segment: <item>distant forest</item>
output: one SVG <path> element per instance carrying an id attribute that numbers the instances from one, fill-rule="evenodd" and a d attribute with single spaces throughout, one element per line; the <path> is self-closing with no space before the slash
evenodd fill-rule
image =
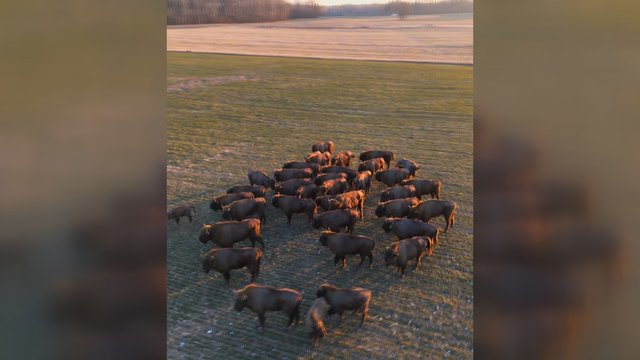
<path id="1" fill-rule="evenodd" d="M 412 15 L 473 12 L 473 4 L 472 0 L 423 0 L 411 2 L 401 1 L 392 1 L 386 4 L 343 5 L 337 6 L 321 6 L 314 0 L 292 3 L 281 0 L 168 0 L 168 8 L 167 25 L 174 25 L 225 23 L 237 23 L 266 22 L 302 18 L 313 18 L 323 16 L 388 16 L 394 14 L 401 20 Z"/>

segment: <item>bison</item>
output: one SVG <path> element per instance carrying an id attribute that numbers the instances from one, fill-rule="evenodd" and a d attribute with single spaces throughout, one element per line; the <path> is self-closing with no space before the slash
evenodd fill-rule
<path id="1" fill-rule="evenodd" d="M 372 172 L 367 170 L 359 173 L 358 174 L 354 180 L 353 184 L 351 188 L 353 190 L 364 190 L 367 195 L 370 191 Z"/>
<path id="2" fill-rule="evenodd" d="M 213 249 L 204 256 L 202 262 L 204 272 L 208 274 L 212 269 L 220 273 L 224 276 L 225 283 L 229 286 L 230 276 L 230 270 L 239 269 L 246 267 L 249 271 L 251 276 L 250 282 L 254 282 L 259 275 L 260 264 L 263 254 L 260 249 L 245 247 L 236 249 L 232 248 Z"/>
<path id="3" fill-rule="evenodd" d="M 300 161 L 289 161 L 283 164 L 283 169 L 302 169 L 309 168 L 311 169 L 313 173 L 313 177 L 317 176 L 320 168 L 320 164 L 316 163 L 312 163 Z"/>
<path id="4" fill-rule="evenodd" d="M 419 203 L 418 199 L 414 197 L 410 197 L 412 198 L 407 198 L 391 200 L 385 202 L 379 203 L 375 211 L 375 215 L 379 218 L 384 217 L 391 217 L 398 218 L 407 217 L 409 213 L 411 208 Z"/>
<path id="5" fill-rule="evenodd" d="M 334 232 L 338 232 L 345 227 L 349 233 L 352 233 L 354 227 L 359 215 L 358 211 L 339 209 L 325 212 L 314 216 L 312 224 L 314 229 L 326 228 Z"/>
<path id="6" fill-rule="evenodd" d="M 245 192 L 249 192 L 253 193 L 256 198 L 259 197 L 265 197 L 266 189 L 266 188 L 260 185 L 239 185 L 229 188 L 227 191 L 228 194 L 235 193 Z"/>
<path id="7" fill-rule="evenodd" d="M 267 174 L 261 171 L 249 171 L 247 176 L 251 185 L 259 185 L 268 188 L 275 189 L 275 180 L 267 175 Z"/>
<path id="8" fill-rule="evenodd" d="M 385 202 L 391 200 L 409 198 L 416 196 L 416 188 L 412 185 L 405 185 L 403 186 L 394 186 L 388 189 L 381 192 L 381 202 Z"/>
<path id="9" fill-rule="evenodd" d="M 358 172 L 354 170 L 347 167 L 341 166 L 330 166 L 320 169 L 320 173 L 345 173 L 347 179 L 349 183 L 353 182 L 358 173 Z"/>
<path id="10" fill-rule="evenodd" d="M 232 203 L 223 207 L 223 218 L 227 220 L 233 220 L 240 221 L 249 218 L 251 214 L 258 213 L 260 220 L 264 223 L 266 223 L 265 206 L 267 202 L 265 198 L 254 198 L 250 199 L 244 199 L 235 201 Z"/>
<path id="11" fill-rule="evenodd" d="M 362 326 L 367 318 L 369 305 L 372 297 L 371 291 L 361 288 L 355 288 L 351 289 L 345 288 L 339 288 L 329 284 L 321 285 L 316 294 L 318 298 L 325 298 L 328 304 L 330 305 L 329 314 L 338 313 L 341 319 L 344 311 L 354 310 L 354 313 L 359 312 L 362 314 L 360 326 Z"/>
<path id="12" fill-rule="evenodd" d="M 375 179 L 380 182 L 381 182 L 390 187 L 400 183 L 405 179 L 409 178 L 410 174 L 408 170 L 404 169 L 389 169 L 385 170 L 375 173 Z"/>
<path id="13" fill-rule="evenodd" d="M 420 168 L 419 164 L 414 161 L 407 159 L 401 159 L 397 161 L 396 166 L 398 168 L 403 168 L 408 170 L 410 174 L 411 177 L 415 177 L 416 173 Z"/>
<path id="14" fill-rule="evenodd" d="M 457 205 L 454 201 L 444 200 L 427 200 L 419 203 L 412 207 L 408 215 L 409 219 L 419 219 L 427 223 L 432 218 L 443 216 L 446 222 L 446 226 L 444 232 L 446 233 L 449 227 L 454 225 L 455 217 L 455 212 L 457 209 Z"/>
<path id="15" fill-rule="evenodd" d="M 177 206 L 167 213 L 168 219 L 168 220 L 175 219 L 176 222 L 179 226 L 180 218 L 181 217 L 186 217 L 189 219 L 190 223 L 193 223 L 192 214 L 196 214 L 196 208 L 193 206 Z"/>
<path id="16" fill-rule="evenodd" d="M 361 260 L 359 266 L 361 266 L 364 261 L 368 256 L 369 260 L 369 266 L 371 268 L 373 256 L 372 252 L 375 246 L 375 241 L 371 238 L 366 236 L 345 234 L 346 233 L 337 233 L 329 231 L 323 231 L 319 239 L 320 243 L 327 248 L 335 255 L 334 260 L 334 265 L 341 261 L 342 263 L 341 269 L 346 268 L 346 255 L 360 255 Z"/>
<path id="17" fill-rule="evenodd" d="M 346 192 L 348 188 L 348 184 L 346 179 L 342 178 L 337 178 L 339 179 L 328 180 L 324 182 L 318 187 L 317 194 L 320 195 L 335 195 L 340 194 Z"/>
<path id="18" fill-rule="evenodd" d="M 204 244 L 208 241 L 211 241 L 224 248 L 231 248 L 236 243 L 248 239 L 250 240 L 253 247 L 255 247 L 256 240 L 261 245 L 264 250 L 264 244 L 261 237 L 261 233 L 260 220 L 256 219 L 246 219 L 241 221 L 228 221 L 218 222 L 214 224 L 204 224 L 198 237 L 200 242 Z"/>
<path id="19" fill-rule="evenodd" d="M 319 338 L 326 336 L 328 332 L 327 332 L 324 321 L 327 317 L 330 306 L 325 299 L 321 297 L 316 299 L 312 304 L 308 312 L 307 316 L 306 323 L 310 331 L 309 335 L 313 341 L 316 346 Z"/>
<path id="20" fill-rule="evenodd" d="M 416 196 L 420 198 L 422 196 L 427 195 L 431 195 L 431 199 L 432 198 L 440 199 L 440 195 L 442 187 L 442 183 L 441 180 L 422 180 L 413 179 L 409 180 L 404 180 L 400 185 L 413 185 L 416 190 Z"/>
<path id="21" fill-rule="evenodd" d="M 327 152 L 321 152 L 318 151 L 310 153 L 305 157 L 305 162 L 310 163 L 316 163 L 320 165 L 321 166 L 325 166 L 329 164 L 331 160 L 331 153 Z"/>
<path id="22" fill-rule="evenodd" d="M 312 145 L 311 151 L 314 152 L 318 151 L 323 153 L 326 152 L 333 154 L 334 150 L 334 142 L 332 141 L 328 141 L 324 142 L 319 142 Z"/>
<path id="23" fill-rule="evenodd" d="M 366 170 L 370 171 L 374 174 L 385 169 L 386 163 L 384 159 L 380 157 L 379 158 L 375 158 L 364 161 L 363 162 L 359 164 L 357 171 L 361 172 Z"/>
<path id="24" fill-rule="evenodd" d="M 308 179 L 293 179 L 281 182 L 276 184 L 275 189 L 275 194 L 281 194 L 293 196 L 297 196 L 297 190 L 301 187 L 313 183 L 311 179 Z"/>
<path id="25" fill-rule="evenodd" d="M 355 156 L 352 152 L 347 150 L 348 151 L 343 151 L 332 156 L 331 165 L 347 167 L 348 168 L 350 167 L 351 159 L 356 157 Z"/>
<path id="26" fill-rule="evenodd" d="M 394 153 L 390 151 L 378 150 L 369 150 L 371 151 L 366 151 L 361 153 L 359 157 L 360 161 L 364 161 L 376 158 L 383 158 L 386 164 L 386 168 L 388 169 L 391 163 L 391 161 L 395 159 L 395 155 Z"/>
<path id="27" fill-rule="evenodd" d="M 408 239 L 404 239 L 394 243 L 386 249 L 385 256 L 385 262 L 386 266 L 396 266 L 401 273 L 401 277 L 404 278 L 405 271 L 408 261 L 415 259 L 416 261 L 414 270 L 416 270 L 426 252 L 431 257 L 434 246 L 434 240 L 428 237 L 416 236 Z"/>
<path id="28" fill-rule="evenodd" d="M 298 291 L 286 288 L 277 288 L 269 286 L 253 284 L 249 284 L 241 290 L 235 291 L 235 302 L 234 307 L 236 311 L 240 312 L 246 307 L 258 315 L 259 323 L 262 329 L 264 329 L 265 317 L 265 313 L 269 311 L 284 311 L 289 317 L 288 328 L 294 323 L 299 323 L 300 314 L 299 314 L 302 298 L 302 294 Z"/>
<path id="29" fill-rule="evenodd" d="M 280 169 L 274 170 L 274 178 L 279 182 L 281 182 L 293 179 L 312 178 L 313 176 L 313 170 L 310 168 L 305 168 L 303 169 Z"/>
<path id="30" fill-rule="evenodd" d="M 330 180 L 342 178 L 347 179 L 347 174 L 345 173 L 323 173 L 319 175 L 314 179 L 314 183 L 319 186 L 320 185 L 324 182 Z"/>
<path id="31" fill-rule="evenodd" d="M 300 213 L 306 213 L 310 223 L 312 221 L 317 212 L 317 206 L 313 199 L 302 199 L 294 196 L 280 195 L 275 195 L 272 199 L 272 203 L 274 207 L 278 208 L 286 214 L 288 220 L 288 224 L 291 224 L 291 221 L 293 214 Z"/>
<path id="32" fill-rule="evenodd" d="M 439 234 L 439 228 L 435 225 L 418 220 L 398 218 L 386 218 L 382 226 L 383 230 L 387 233 L 391 232 L 396 235 L 400 239 L 404 239 L 416 236 L 426 236 L 431 237 L 434 241 L 434 243 L 437 247 Z"/>
<path id="33" fill-rule="evenodd" d="M 224 206 L 228 205 L 235 201 L 243 199 L 251 199 L 256 198 L 254 194 L 250 192 L 239 192 L 237 193 L 231 193 L 218 196 L 213 199 L 210 204 L 210 208 L 215 211 L 216 210 L 222 210 Z"/>
<path id="34" fill-rule="evenodd" d="M 329 199 L 329 210 L 340 209 L 352 209 L 357 210 L 360 214 L 360 218 L 363 219 L 364 211 L 364 205 L 366 198 L 365 192 L 362 190 L 356 190 L 352 191 L 338 195 L 333 199 Z"/>
<path id="35" fill-rule="evenodd" d="M 331 205 L 329 200 L 336 199 L 334 198 L 338 195 L 326 195 L 322 196 L 318 196 L 315 200 L 316 204 L 325 211 L 329 210 Z"/>

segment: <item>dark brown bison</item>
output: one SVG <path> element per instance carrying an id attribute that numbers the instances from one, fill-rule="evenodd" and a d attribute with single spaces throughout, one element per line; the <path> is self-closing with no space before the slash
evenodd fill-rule
<path id="1" fill-rule="evenodd" d="M 341 261 L 342 263 L 341 269 L 346 268 L 346 255 L 360 255 L 361 260 L 359 265 L 360 267 L 367 257 L 369 258 L 369 267 L 372 263 L 373 256 L 372 252 L 375 246 L 375 242 L 372 238 L 365 236 L 331 232 L 332 231 L 323 231 L 319 239 L 320 243 L 324 246 L 328 247 L 331 252 L 335 255 L 334 260 L 334 265 Z"/>
<path id="2" fill-rule="evenodd" d="M 444 232 L 446 233 L 449 227 L 454 225 L 455 219 L 455 213 L 457 209 L 457 205 L 454 201 L 444 200 L 427 200 L 421 202 L 413 207 L 407 216 L 411 219 L 419 219 L 427 223 L 432 218 L 443 216 L 446 222 L 446 226 Z"/>
<path id="3" fill-rule="evenodd" d="M 370 190 L 372 174 L 371 171 L 365 170 L 367 171 L 360 172 L 355 178 L 351 188 L 353 190 L 364 190 L 366 194 L 368 194 Z"/>
<path id="4" fill-rule="evenodd" d="M 360 161 L 364 161 L 376 158 L 383 158 L 386 164 L 386 168 L 388 169 L 391 163 L 391 161 L 395 159 L 395 155 L 394 153 L 390 151 L 378 150 L 373 150 L 369 151 L 366 151 L 361 153 L 359 157 Z"/>
<path id="5" fill-rule="evenodd" d="M 419 199 L 412 197 L 411 198 L 407 198 L 391 200 L 385 202 L 379 203 L 375 211 L 375 213 L 378 218 L 385 217 L 389 217 L 398 218 L 407 217 L 409 213 L 411 208 L 419 203 Z"/>
<path id="6" fill-rule="evenodd" d="M 267 202 L 265 198 L 254 198 L 252 199 L 244 199 L 235 201 L 232 203 L 223 207 L 223 218 L 227 220 L 233 220 L 240 221 L 249 218 L 252 214 L 257 213 L 262 223 L 266 223 L 265 206 Z"/>
<path id="7" fill-rule="evenodd" d="M 235 193 L 246 192 L 250 192 L 254 194 L 254 197 L 265 197 L 266 192 L 266 188 L 260 185 L 237 185 L 239 186 L 234 186 L 228 189 L 227 192 L 228 194 Z"/>
<path id="8" fill-rule="evenodd" d="M 229 286 L 230 274 L 230 270 L 239 269 L 246 267 L 249 271 L 251 276 L 250 282 L 254 282 L 259 275 L 260 264 L 263 254 L 262 250 L 254 248 L 245 247 L 236 249 L 232 248 L 213 249 L 206 254 L 202 261 L 204 272 L 208 274 L 212 269 L 220 273 L 224 276 L 225 283 Z"/>
<path id="9" fill-rule="evenodd" d="M 311 168 L 305 168 L 303 169 L 280 169 L 274 170 L 274 178 L 279 182 L 281 182 L 293 179 L 312 178 L 313 176 L 313 172 Z"/>
<path id="10" fill-rule="evenodd" d="M 364 205 L 366 198 L 365 192 L 362 190 L 356 190 L 352 191 L 338 195 L 333 199 L 329 199 L 329 210 L 340 209 L 350 209 L 357 210 L 360 215 L 361 220 L 364 214 Z"/>
<path id="11" fill-rule="evenodd" d="M 193 206 L 177 206 L 167 213 L 168 219 L 168 220 L 175 219 L 176 222 L 179 226 L 180 217 L 186 217 L 189 219 L 190 223 L 193 223 L 193 215 L 191 215 L 196 213 L 196 208 Z"/>
<path id="12" fill-rule="evenodd" d="M 405 185 L 403 186 L 394 186 L 388 189 L 381 192 L 381 202 L 385 202 L 391 200 L 408 198 L 416 196 L 416 188 L 412 185 Z"/>
<path id="13" fill-rule="evenodd" d="M 330 180 L 341 178 L 347 179 L 347 174 L 345 173 L 323 173 L 319 175 L 314 179 L 314 183 L 319 186 L 320 185 L 325 181 Z"/>
<path id="14" fill-rule="evenodd" d="M 299 314 L 302 298 L 302 294 L 298 291 L 286 288 L 277 288 L 269 286 L 253 284 L 249 284 L 241 290 L 235 291 L 235 302 L 234 307 L 236 311 L 240 312 L 246 307 L 258 315 L 259 323 L 264 330 L 265 317 L 265 313 L 271 311 L 284 311 L 289 317 L 288 328 L 294 323 L 299 323 L 300 314 Z"/>
<path id="15" fill-rule="evenodd" d="M 407 159 L 401 159 L 397 161 L 396 166 L 398 168 L 403 168 L 408 170 L 410 174 L 411 177 L 415 177 L 416 173 L 420 168 L 419 164 L 414 161 Z"/>
<path id="16" fill-rule="evenodd" d="M 354 313 L 358 312 L 362 314 L 361 321 L 361 327 L 366 320 L 368 315 L 368 310 L 372 295 L 371 291 L 361 288 L 354 288 L 350 289 L 346 288 L 339 288 L 329 284 L 321 285 L 316 294 L 318 298 L 324 297 L 329 305 L 330 305 L 329 314 L 336 313 L 342 318 L 343 311 L 354 311 Z"/>
<path id="17" fill-rule="evenodd" d="M 413 185 L 416 190 L 416 196 L 419 197 L 427 195 L 431 195 L 431 199 L 432 198 L 440 199 L 440 195 L 442 187 L 442 182 L 439 180 L 424 180 L 413 179 L 409 180 L 404 180 L 400 185 Z"/>
<path id="18" fill-rule="evenodd" d="M 321 166 L 325 166 L 330 164 L 331 158 L 331 153 L 327 152 L 321 152 L 317 151 L 315 152 L 309 153 L 305 158 L 305 162 L 312 163 L 317 163 Z"/>
<path id="19" fill-rule="evenodd" d="M 437 247 L 439 234 L 439 228 L 435 225 L 424 222 L 420 220 L 397 218 L 386 218 L 382 226 L 383 230 L 387 233 L 391 232 L 396 235 L 400 239 L 404 239 L 416 236 L 427 236 L 434 239 L 434 243 Z"/>
<path id="20" fill-rule="evenodd" d="M 315 201 L 317 205 L 325 211 L 329 210 L 330 208 L 330 200 L 335 198 L 338 195 L 323 195 L 325 196 L 320 196 L 316 197 Z"/>
<path id="21" fill-rule="evenodd" d="M 357 171 L 361 172 L 366 170 L 371 171 L 373 175 L 374 174 L 385 169 L 386 165 L 386 163 L 384 159 L 380 157 L 381 158 L 375 158 L 364 161 L 363 162 L 359 164 Z"/>
<path id="22" fill-rule="evenodd" d="M 343 193 L 347 191 L 349 186 L 347 180 L 343 178 L 337 178 L 339 179 L 328 180 L 324 182 L 318 187 L 317 194 L 320 195 L 335 195 Z"/>
<path id="23" fill-rule="evenodd" d="M 408 170 L 404 169 L 400 169 L 396 168 L 397 169 L 391 169 L 380 171 L 375 174 L 375 179 L 380 182 L 381 182 L 390 187 L 400 183 L 405 179 L 409 178 L 410 174 Z"/>
<path id="24" fill-rule="evenodd" d="M 291 224 L 291 221 L 293 214 L 304 213 L 308 215 L 309 222 L 313 222 L 312 221 L 317 212 L 317 206 L 313 199 L 302 199 L 295 196 L 279 195 L 275 195 L 272 199 L 273 206 L 279 209 L 284 212 L 288 220 L 288 224 Z"/>
<path id="25" fill-rule="evenodd" d="M 404 278 L 405 271 L 409 260 L 416 260 L 414 271 L 416 270 L 426 252 L 431 257 L 434 246 L 434 240 L 428 237 L 416 236 L 408 239 L 404 239 L 394 243 L 386 249 L 385 256 L 385 262 L 386 266 L 396 266 L 401 273 L 401 277 Z"/>
<path id="26" fill-rule="evenodd" d="M 311 151 L 314 152 L 318 151 L 323 153 L 326 152 L 333 154 L 334 150 L 334 145 L 335 145 L 333 141 L 327 141 L 325 142 L 319 142 L 312 145 Z"/>
<path id="27" fill-rule="evenodd" d="M 215 211 L 216 210 L 222 210 L 224 206 L 228 205 L 235 201 L 245 199 L 251 199 L 256 198 L 254 194 L 250 192 L 239 192 L 237 193 L 233 193 L 221 195 L 213 199 L 210 204 L 210 208 Z"/>
<path id="28" fill-rule="evenodd" d="M 297 196 L 297 190 L 301 187 L 313 183 L 312 179 L 308 179 L 293 179 L 282 182 L 276 184 L 275 189 L 275 194 L 282 194 L 286 195 Z"/>
<path id="29" fill-rule="evenodd" d="M 329 166 L 321 169 L 320 168 L 320 173 L 345 173 L 347 177 L 348 182 L 350 183 L 354 180 L 358 173 L 358 172 L 352 169 L 346 167 L 340 166 Z"/>
<path id="30" fill-rule="evenodd" d="M 352 233 L 354 227 L 359 215 L 358 211 L 339 209 L 337 210 L 333 210 L 318 214 L 313 219 L 312 226 L 316 229 L 325 228 L 338 233 L 341 229 L 346 228 L 349 233 Z"/>
<path id="31" fill-rule="evenodd" d="M 316 299 L 312 304 L 309 310 L 307 315 L 306 324 L 310 331 L 309 335 L 311 338 L 315 346 L 320 338 L 326 336 L 328 332 L 327 332 L 324 321 L 327 317 L 330 306 L 325 299 L 322 297 Z"/>
<path id="32" fill-rule="evenodd" d="M 296 193 L 296 197 L 297 196 L 301 198 L 311 199 L 315 199 L 317 195 L 318 187 L 314 184 L 309 184 L 301 187 L 297 189 Z"/>
<path id="33" fill-rule="evenodd" d="M 204 224 L 199 235 L 199 241 L 204 244 L 208 241 L 211 241 L 224 248 L 231 248 L 236 243 L 248 239 L 250 240 L 253 247 L 255 247 L 256 240 L 261 245 L 264 250 L 264 244 L 261 237 L 261 233 L 260 220 L 256 219 L 246 219 L 241 221 L 225 221 L 212 224 Z"/>
<path id="34" fill-rule="evenodd" d="M 293 169 L 301 169 L 310 168 L 313 172 L 313 177 L 317 176 L 320 168 L 320 164 L 316 163 L 310 163 L 302 161 L 289 161 L 283 164 L 284 169 L 290 168 Z"/>
<path id="35" fill-rule="evenodd" d="M 350 167 L 351 159 L 355 158 L 355 156 L 352 152 L 347 150 L 333 155 L 331 162 L 331 165 L 347 167 L 348 168 Z"/>
<path id="36" fill-rule="evenodd" d="M 247 176 L 251 185 L 259 185 L 268 188 L 275 189 L 275 180 L 267 175 L 267 174 L 261 171 L 249 171 Z"/>

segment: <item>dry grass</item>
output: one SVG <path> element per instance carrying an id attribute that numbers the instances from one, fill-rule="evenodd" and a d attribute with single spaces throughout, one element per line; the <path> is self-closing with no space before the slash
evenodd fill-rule
<path id="1" fill-rule="evenodd" d="M 183 51 L 254 55 L 308 57 L 328 59 L 353 59 L 467 64 L 473 64 L 473 14 L 435 15 L 413 16 L 402 22 L 393 17 L 337 18 L 304 19 L 269 23 L 249 24 L 227 24 L 184 26 L 169 26 L 167 30 L 167 49 L 171 51 Z"/>

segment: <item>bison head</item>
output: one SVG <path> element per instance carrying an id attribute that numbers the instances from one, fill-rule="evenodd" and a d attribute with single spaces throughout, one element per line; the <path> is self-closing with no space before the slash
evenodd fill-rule
<path id="1" fill-rule="evenodd" d="M 327 240 L 328 242 L 328 234 L 329 236 L 330 232 L 323 232 L 320 236 L 319 240 L 321 244 L 321 245 L 326 246 L 328 245 Z"/>
<path id="2" fill-rule="evenodd" d="M 368 169 L 365 163 L 360 163 L 357 169 L 358 172 L 363 172 L 367 170 L 368 170 Z"/>
<path id="3" fill-rule="evenodd" d="M 273 197 L 271 202 L 274 207 L 278 208 L 279 198 L 281 197 L 277 196 L 273 196 Z"/>
<path id="4" fill-rule="evenodd" d="M 223 209 L 223 218 L 227 220 L 232 220 L 232 216 L 231 209 L 229 206 L 224 206 Z"/>
<path id="5" fill-rule="evenodd" d="M 384 216 L 385 206 L 384 204 L 379 204 L 376 209 L 375 211 L 375 215 L 378 217 L 382 217 Z"/>
<path id="6" fill-rule="evenodd" d="M 378 181 L 380 181 L 381 178 L 383 173 L 381 170 L 379 173 L 378 171 L 375 175 L 375 179 Z"/>
<path id="7" fill-rule="evenodd" d="M 212 239 L 211 225 L 203 225 L 203 227 L 200 232 L 199 235 L 199 241 L 203 244 Z"/>
<path id="8" fill-rule="evenodd" d="M 427 239 L 427 248 L 428 256 L 432 256 L 433 250 L 435 246 L 434 243 L 435 243 L 433 239 L 429 237 Z"/>
<path id="9" fill-rule="evenodd" d="M 276 183 L 274 179 L 272 178 L 268 178 L 268 182 L 269 186 L 271 189 L 275 190 L 275 185 Z"/>
<path id="10" fill-rule="evenodd" d="M 241 312 L 244 308 L 245 307 L 248 300 L 248 294 L 242 291 L 238 291 L 236 292 L 235 293 L 235 298 L 234 309 L 239 312 Z"/>
<path id="11" fill-rule="evenodd" d="M 396 262 L 396 258 L 398 255 L 398 249 L 397 244 L 394 244 L 394 246 L 388 247 L 384 255 L 384 259 L 386 267 L 387 266 L 391 266 L 395 264 Z"/>
<path id="12" fill-rule="evenodd" d="M 214 199 L 215 200 L 212 200 L 210 204 L 210 208 L 215 211 L 217 210 L 221 210 L 222 208 L 220 204 Z"/>
<path id="13" fill-rule="evenodd" d="M 389 233 L 391 230 L 394 222 L 393 219 L 385 219 L 385 220 L 382 226 L 383 230 L 387 233 Z"/>
<path id="14" fill-rule="evenodd" d="M 329 206 L 328 210 L 332 210 L 339 209 L 341 204 L 339 200 L 335 199 L 329 199 L 328 203 L 329 205 Z"/>
<path id="15" fill-rule="evenodd" d="M 209 256 L 205 256 L 202 260 L 203 270 L 206 274 L 208 274 L 212 268 L 213 257 Z"/>
<path id="16" fill-rule="evenodd" d="M 314 217 L 312 221 L 312 226 L 314 229 L 318 229 L 322 227 L 322 224 L 318 217 Z"/>
<path id="17" fill-rule="evenodd" d="M 319 298 L 324 297 L 327 291 L 328 285 L 326 284 L 322 284 L 319 288 L 316 293 L 318 299 Z"/>

